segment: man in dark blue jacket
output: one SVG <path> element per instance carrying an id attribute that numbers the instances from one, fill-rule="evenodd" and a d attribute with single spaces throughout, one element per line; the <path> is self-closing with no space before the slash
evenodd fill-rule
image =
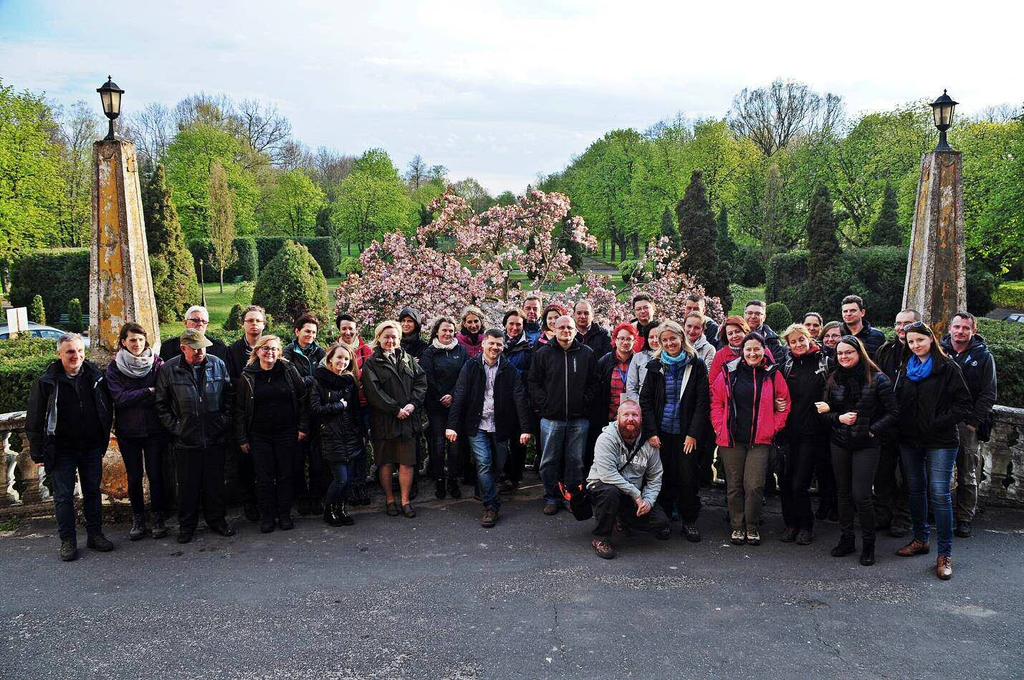
<path id="1" fill-rule="evenodd" d="M 67 561 L 77 559 L 76 514 L 73 496 L 77 472 L 81 482 L 89 548 L 103 552 L 113 550 L 113 544 L 102 534 L 102 510 L 100 486 L 102 475 L 102 460 L 108 446 L 113 417 L 110 398 L 102 371 L 91 362 L 85 361 L 83 339 L 77 334 L 66 334 L 58 340 L 59 360 L 53 362 L 31 388 L 26 419 L 26 432 L 33 461 L 44 464 L 47 476 L 52 480 L 54 508 L 61 542 L 60 559 Z"/>
<path id="2" fill-rule="evenodd" d="M 528 382 L 531 406 L 540 419 L 541 445 L 542 450 L 540 471 L 545 497 L 544 514 L 555 515 L 564 502 L 557 486 L 564 467 L 564 481 L 567 486 L 574 488 L 583 481 L 583 457 L 588 433 L 591 402 L 596 391 L 596 360 L 593 352 L 577 335 L 573 319 L 565 314 L 555 321 L 555 341 L 539 348 L 532 359 Z"/>
<path id="3" fill-rule="evenodd" d="M 500 505 L 496 482 L 497 474 L 503 468 L 510 438 L 517 437 L 520 444 L 525 445 L 530 441 L 530 418 L 525 389 L 518 372 L 502 354 L 504 343 L 502 331 L 490 329 L 484 332 L 481 357 L 464 363 L 457 382 L 445 434 L 449 441 L 455 442 L 460 431 L 467 436 L 474 455 L 481 498 L 485 508 L 480 525 L 490 529 L 497 522 Z"/>
<path id="4" fill-rule="evenodd" d="M 872 327 L 866 320 L 867 310 L 861 297 L 856 295 L 848 295 L 842 299 L 841 312 L 843 320 L 842 331 L 844 335 L 852 335 L 862 341 L 871 358 L 875 359 L 877 352 L 886 342 L 885 334 Z"/>
<path id="5" fill-rule="evenodd" d="M 942 342 L 944 349 L 959 366 L 969 389 L 974 406 L 971 416 L 965 421 L 958 424 L 959 441 L 960 445 L 956 465 L 957 485 L 955 515 L 956 523 L 955 534 L 963 539 L 972 535 L 972 523 L 977 509 L 978 485 L 983 463 L 980 453 L 980 441 L 988 441 L 991 426 L 992 410 L 997 398 L 997 382 L 995 361 L 984 340 L 977 332 L 976 317 L 969 312 L 961 311 L 955 314 L 950 323 L 950 333 Z"/>
<path id="6" fill-rule="evenodd" d="M 525 332 L 526 321 L 524 313 L 514 309 L 507 312 L 503 318 L 503 326 L 505 330 L 503 355 L 516 370 L 525 386 L 533 354 L 532 343 Z M 522 479 L 526 456 L 526 446 L 520 444 L 518 435 L 509 439 L 509 455 L 504 468 L 504 480 L 502 484 L 502 492 L 515 493 Z M 535 424 L 531 422 L 531 428 Z M 533 433 L 532 429 L 528 432 Z"/>

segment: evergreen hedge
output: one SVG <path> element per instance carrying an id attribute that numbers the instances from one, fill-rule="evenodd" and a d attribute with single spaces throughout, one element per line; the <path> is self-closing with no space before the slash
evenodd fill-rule
<path id="1" fill-rule="evenodd" d="M 1000 285 L 993 296 L 994 304 L 999 307 L 1013 309 L 1024 309 L 1024 282 L 1007 282 Z"/>
<path id="2" fill-rule="evenodd" d="M 237 279 L 254 282 L 258 277 L 260 269 L 259 255 L 255 237 L 240 237 L 233 240 L 237 260 L 225 270 L 225 281 L 233 281 Z M 192 255 L 197 276 L 200 276 L 199 261 L 203 261 L 202 274 L 206 282 L 214 282 L 219 280 L 219 272 L 212 264 L 213 242 L 209 239 L 194 239 L 187 244 Z"/>
<path id="3" fill-rule="evenodd" d="M 314 312 L 324 323 L 329 317 L 328 312 L 329 306 L 326 280 L 320 267 L 306 246 L 287 240 L 275 257 L 262 270 L 253 292 L 253 303 L 262 306 L 268 314 L 285 322 L 293 321 L 306 312 Z"/>
<path id="4" fill-rule="evenodd" d="M 319 266 L 325 277 L 331 277 L 336 276 L 340 257 L 340 249 L 331 237 L 322 237 L 291 239 L 284 237 L 259 236 L 254 238 L 258 254 L 258 265 L 261 272 L 283 247 L 286 242 L 291 241 L 305 246 Z"/>
<path id="5" fill-rule="evenodd" d="M 68 303 L 73 298 L 89 302 L 89 277 L 90 257 L 89 248 L 68 248 L 29 251 L 14 261 L 10 270 L 11 282 L 10 301 L 14 307 L 29 307 L 35 294 L 41 296 L 49 318 L 56 319 L 68 311 Z"/>

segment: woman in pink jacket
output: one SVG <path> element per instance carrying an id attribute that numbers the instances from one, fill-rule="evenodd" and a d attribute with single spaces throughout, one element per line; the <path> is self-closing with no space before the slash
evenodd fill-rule
<path id="1" fill-rule="evenodd" d="M 760 545 L 759 527 L 769 447 L 784 427 L 790 411 L 790 397 L 787 384 L 776 365 L 767 361 L 765 339 L 754 331 L 743 339 L 741 357 L 727 363 L 712 383 L 711 415 L 717 443 L 726 471 L 728 505 L 732 529 L 731 542 L 738 545 L 745 542 L 750 545 Z"/>

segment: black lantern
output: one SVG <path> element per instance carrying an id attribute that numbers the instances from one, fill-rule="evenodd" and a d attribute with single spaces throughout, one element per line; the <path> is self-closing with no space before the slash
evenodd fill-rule
<path id="1" fill-rule="evenodd" d="M 933 110 L 933 116 L 935 127 L 940 131 L 939 142 L 935 151 L 953 151 L 947 141 L 947 131 L 952 125 L 955 107 L 958 103 L 948 96 L 947 91 L 944 89 L 943 95 L 930 104 Z"/>
<path id="2" fill-rule="evenodd" d="M 96 90 L 101 96 L 101 101 L 104 113 L 109 120 L 109 124 L 108 133 L 105 140 L 115 140 L 113 122 L 120 115 L 121 105 L 121 99 L 124 91 L 117 86 L 108 74 L 108 81 L 101 87 Z"/>

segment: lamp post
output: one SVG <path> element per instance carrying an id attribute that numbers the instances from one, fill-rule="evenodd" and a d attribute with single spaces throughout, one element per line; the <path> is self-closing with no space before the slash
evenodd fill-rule
<path id="1" fill-rule="evenodd" d="M 124 91 L 117 86 L 108 74 L 108 81 L 96 91 L 101 95 L 101 101 L 104 113 L 109 120 L 108 133 L 104 141 L 112 141 L 116 139 L 114 131 L 114 120 L 119 117 L 121 108 L 121 99 Z"/>
<path id="2" fill-rule="evenodd" d="M 932 107 L 934 124 L 940 133 L 939 141 L 935 151 L 944 152 L 948 152 L 954 150 L 949 145 L 947 141 L 947 131 L 952 125 L 955 107 L 958 103 L 948 96 L 947 92 L 944 88 L 944 93 L 929 105 Z"/>

